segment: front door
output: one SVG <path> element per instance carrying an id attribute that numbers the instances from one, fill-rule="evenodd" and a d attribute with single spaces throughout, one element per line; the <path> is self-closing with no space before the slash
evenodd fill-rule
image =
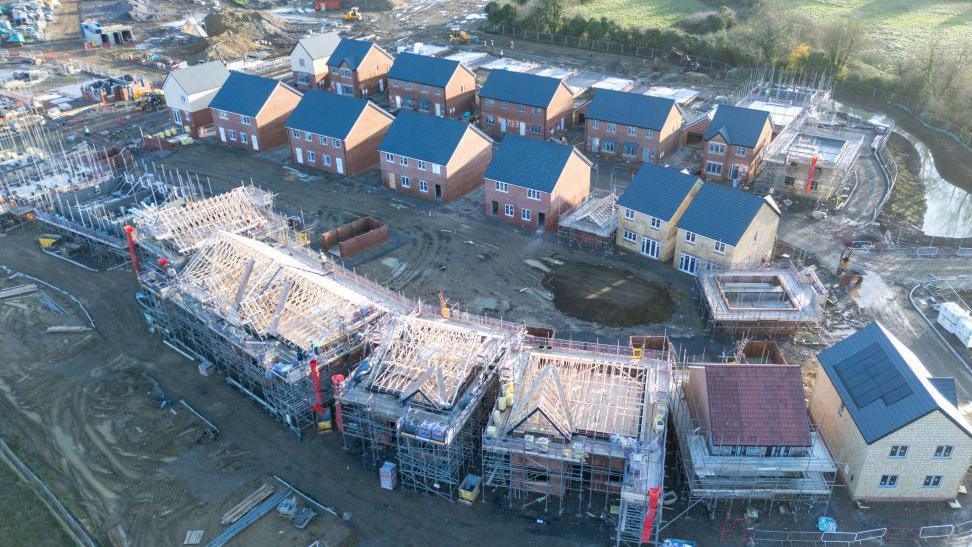
<path id="1" fill-rule="evenodd" d="M 385 81 L 382 79 L 380 79 L 378 83 L 379 83 L 379 92 L 383 92 L 385 88 Z"/>
<path id="2" fill-rule="evenodd" d="M 396 108 L 400 109 L 402 104 L 401 96 L 396 94 L 395 99 Z"/>
<path id="3" fill-rule="evenodd" d="M 221 141 L 224 143 L 226 142 L 226 135 L 225 130 L 223 127 L 219 127 L 219 133 Z"/>
<path id="4" fill-rule="evenodd" d="M 643 148 L 643 162 L 650 162 L 654 154 L 654 150 L 653 148 L 649 148 L 645 147 L 647 148 Z"/>
<path id="5" fill-rule="evenodd" d="M 340 174 L 344 174 L 343 163 L 343 159 L 341 158 L 335 158 L 335 163 L 337 172 Z"/>
<path id="6" fill-rule="evenodd" d="M 491 214 L 495 216 L 498 215 L 498 202 L 496 201 L 492 201 L 491 206 Z"/>
<path id="7" fill-rule="evenodd" d="M 731 166 L 730 171 L 729 178 L 733 180 L 737 180 L 739 177 L 739 166 L 735 164 Z"/>
<path id="8" fill-rule="evenodd" d="M 442 198 L 442 192 L 441 185 L 439 184 L 435 184 L 435 199 L 439 202 Z"/>
<path id="9" fill-rule="evenodd" d="M 683 253 L 680 255 L 679 270 L 685 273 L 695 275 L 698 269 L 699 259 L 691 255 Z"/>
<path id="10" fill-rule="evenodd" d="M 545 213 L 541 212 L 539 212 L 537 216 L 538 220 L 538 230 L 544 230 L 545 228 Z"/>
<path id="11" fill-rule="evenodd" d="M 507 128 L 507 122 L 504 118 L 500 118 L 500 128 L 502 132 L 506 132 Z"/>
<path id="12" fill-rule="evenodd" d="M 252 134 L 251 136 L 251 140 L 252 146 L 254 151 L 259 151 L 259 147 L 257 135 L 256 134 Z"/>
<path id="13" fill-rule="evenodd" d="M 303 158 L 303 153 L 301 148 L 295 148 L 295 154 L 296 160 L 298 164 L 302 164 L 304 163 Z"/>
<path id="14" fill-rule="evenodd" d="M 396 187 L 396 177 L 395 173 L 388 173 L 388 185 L 390 189 L 395 189 Z"/>
<path id="15" fill-rule="evenodd" d="M 439 117 L 443 116 L 442 115 L 442 106 L 440 103 L 436 103 L 435 106 L 435 115 Z"/>
<path id="16" fill-rule="evenodd" d="M 174 123 L 181 125 L 182 121 L 180 111 L 176 110 L 172 110 L 173 115 Z"/>
<path id="17" fill-rule="evenodd" d="M 521 121 L 519 124 L 519 132 L 520 136 L 525 136 L 526 132 L 526 124 Z"/>
<path id="18" fill-rule="evenodd" d="M 651 238 L 644 237 L 641 251 L 644 255 L 657 260 L 659 256 L 659 243 Z"/>
<path id="19" fill-rule="evenodd" d="M 592 136 L 590 145 L 592 154 L 593 153 L 597 153 L 599 150 L 599 146 L 600 142 L 599 138 L 595 137 L 593 137 Z"/>

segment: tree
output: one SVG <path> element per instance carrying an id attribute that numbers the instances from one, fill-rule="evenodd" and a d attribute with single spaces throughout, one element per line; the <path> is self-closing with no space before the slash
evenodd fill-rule
<path id="1" fill-rule="evenodd" d="M 794 71 L 807 67 L 808 62 L 811 51 L 811 46 L 807 43 L 801 43 L 791 50 L 787 59 L 787 68 L 792 71 Z"/>
<path id="2" fill-rule="evenodd" d="M 781 0 L 764 0 L 759 11 L 750 18 L 750 24 L 747 30 L 749 44 L 757 61 L 766 64 L 774 64 L 780 61 L 786 61 L 785 56 L 798 41 L 805 25 L 805 19 L 801 17 L 785 3 Z"/>
<path id="3" fill-rule="evenodd" d="M 540 0 L 539 4 L 533 14 L 535 28 L 540 31 L 555 32 L 560 24 L 564 13 L 564 0 Z"/>
<path id="4" fill-rule="evenodd" d="M 821 30 L 819 41 L 819 46 L 824 53 L 829 67 L 837 77 L 841 77 L 845 74 L 848 61 L 857 54 L 864 45 L 866 40 L 866 30 L 864 25 L 859 19 L 851 18 L 844 18 L 824 26 Z"/>

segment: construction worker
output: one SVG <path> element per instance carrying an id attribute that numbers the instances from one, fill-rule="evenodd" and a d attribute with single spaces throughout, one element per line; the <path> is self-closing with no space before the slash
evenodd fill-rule
<path id="1" fill-rule="evenodd" d="M 83 128 L 84 135 L 89 138 L 91 133 L 89 127 L 85 125 Z"/>

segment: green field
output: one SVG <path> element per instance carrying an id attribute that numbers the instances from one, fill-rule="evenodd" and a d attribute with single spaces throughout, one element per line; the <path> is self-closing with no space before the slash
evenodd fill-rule
<path id="1" fill-rule="evenodd" d="M 939 36 L 946 39 L 966 36 L 972 33 L 972 2 L 961 0 L 789 0 L 788 4 L 797 12 L 818 23 L 824 23 L 850 16 L 861 18 L 869 27 L 874 49 L 886 51 L 890 53 L 912 51 L 921 44 L 927 44 L 932 37 Z M 591 0 L 587 3 L 570 7 L 570 14 L 599 17 L 603 15 L 623 25 L 666 27 L 691 14 L 702 11 L 713 11 L 713 7 L 698 0 Z"/>

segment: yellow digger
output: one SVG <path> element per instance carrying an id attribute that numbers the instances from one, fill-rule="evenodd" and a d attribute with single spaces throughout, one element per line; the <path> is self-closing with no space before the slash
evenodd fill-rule
<path id="1" fill-rule="evenodd" d="M 455 45 L 466 45 L 478 43 L 478 37 L 460 29 L 459 27 L 454 27 L 450 30 L 450 34 L 449 38 L 451 43 Z"/>
<path id="2" fill-rule="evenodd" d="M 342 18 L 345 23 L 349 22 L 362 21 L 362 16 L 359 7 L 352 7 L 350 10 L 343 14 Z"/>

